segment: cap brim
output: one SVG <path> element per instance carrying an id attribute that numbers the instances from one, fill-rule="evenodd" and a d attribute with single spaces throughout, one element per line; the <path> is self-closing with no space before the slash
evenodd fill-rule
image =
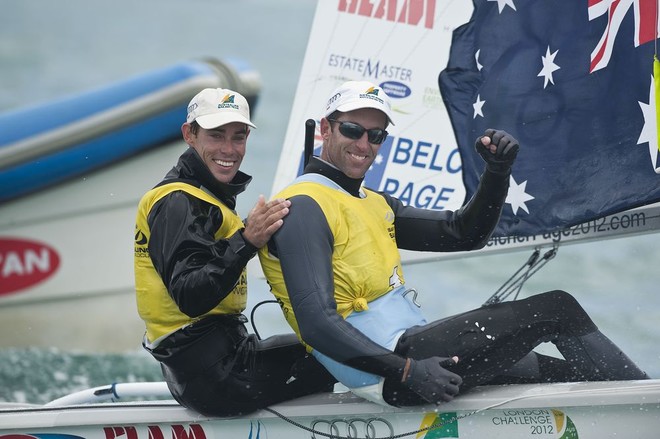
<path id="1" fill-rule="evenodd" d="M 195 119 L 200 126 L 205 129 L 213 129 L 234 122 L 244 123 L 253 128 L 257 127 L 248 119 L 235 112 L 229 112 L 225 114 L 219 113 L 200 116 Z"/>
<path id="2" fill-rule="evenodd" d="M 365 108 L 371 108 L 379 110 L 385 114 L 388 120 L 389 124 L 395 125 L 393 121 L 390 113 L 384 109 L 382 105 L 380 105 L 376 102 L 365 102 L 365 99 L 361 99 L 355 101 L 344 103 L 338 106 L 335 110 L 342 112 L 347 112 Z"/>

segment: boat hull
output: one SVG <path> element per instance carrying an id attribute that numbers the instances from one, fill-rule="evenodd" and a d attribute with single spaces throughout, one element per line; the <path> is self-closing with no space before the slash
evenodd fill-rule
<path id="1" fill-rule="evenodd" d="M 185 409 L 170 401 L 80 405 L 52 407 L 0 409 L 0 439 L 38 437 L 53 434 L 71 438 L 77 437 L 107 439 L 153 439 L 169 437 L 178 439 L 235 438 L 320 438 L 324 437 L 379 438 L 395 437 L 438 438 L 578 438 L 582 439 L 614 437 L 655 438 L 660 430 L 660 380 L 642 381 L 573 383 L 499 386 L 486 386 L 475 389 L 444 405 L 407 408 L 384 407 L 362 400 L 348 392 L 317 395 L 273 406 L 272 411 L 262 410 L 247 416 L 227 419 L 205 417 Z"/>

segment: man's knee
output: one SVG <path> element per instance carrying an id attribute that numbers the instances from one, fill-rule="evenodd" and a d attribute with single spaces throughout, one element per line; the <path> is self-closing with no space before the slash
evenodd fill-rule
<path id="1" fill-rule="evenodd" d="M 597 328 L 587 313 L 574 296 L 563 290 L 554 290 L 531 297 L 537 297 L 536 307 L 541 311 L 552 313 L 555 320 L 559 322 L 564 333 L 570 333 L 574 335 L 581 335 L 595 331 Z"/>

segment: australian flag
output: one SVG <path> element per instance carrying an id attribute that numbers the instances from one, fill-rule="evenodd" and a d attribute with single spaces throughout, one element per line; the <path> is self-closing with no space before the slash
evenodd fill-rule
<path id="1" fill-rule="evenodd" d="M 475 139 L 488 128 L 503 129 L 519 140 L 521 148 L 513 168 L 507 200 L 496 236 L 531 235 L 559 230 L 631 208 L 660 201 L 660 176 L 655 94 L 652 75 L 657 33 L 656 0 L 474 0 L 474 12 L 469 22 L 455 30 L 447 68 L 440 73 L 439 86 L 448 110 L 463 162 L 463 176 L 468 198 L 475 192 L 484 164 L 474 149 Z"/>

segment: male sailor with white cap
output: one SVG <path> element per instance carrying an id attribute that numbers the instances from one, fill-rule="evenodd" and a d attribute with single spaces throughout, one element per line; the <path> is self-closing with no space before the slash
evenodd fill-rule
<path id="1" fill-rule="evenodd" d="M 138 311 L 146 326 L 143 345 L 161 364 L 164 376 L 175 399 L 183 405 L 207 416 L 221 416 L 245 414 L 275 403 L 332 388 L 334 380 L 305 350 L 293 334 L 270 337 L 263 341 L 247 333 L 244 312 L 247 299 L 247 263 L 281 225 L 290 203 L 280 198 L 267 202 L 262 195 L 244 223 L 235 210 L 237 195 L 244 191 L 252 178 L 239 170 L 251 128 L 249 105 L 242 95 L 232 90 L 208 88 L 198 93 L 190 102 L 186 121 L 181 128 L 184 139 L 189 146 L 163 180 L 143 196 L 139 204 L 135 232 L 135 274 Z"/>

